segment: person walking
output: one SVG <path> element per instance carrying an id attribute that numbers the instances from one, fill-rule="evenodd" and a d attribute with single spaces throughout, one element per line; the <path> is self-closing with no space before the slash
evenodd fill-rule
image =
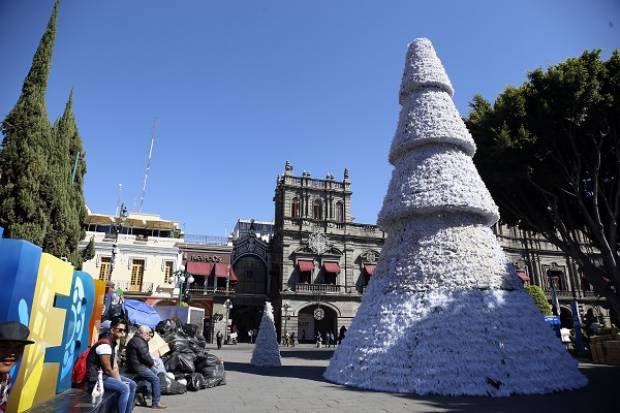
<path id="1" fill-rule="evenodd" d="M 292 332 L 290 336 L 291 347 L 295 347 L 296 341 L 296 337 L 295 332 Z"/>
<path id="2" fill-rule="evenodd" d="M 317 331 L 315 338 L 317 348 L 321 348 L 322 338 L 321 332 L 319 331 Z"/>
<path id="3" fill-rule="evenodd" d="M 125 322 L 122 318 L 112 319 L 110 331 L 101 336 L 99 341 L 90 348 L 86 361 L 88 390 L 90 395 L 97 382 L 100 369 L 103 373 L 103 386 L 105 391 L 111 391 L 117 393 L 117 409 L 118 413 L 131 413 L 133 409 L 136 389 L 136 383 L 132 380 L 126 377 L 121 376 L 119 372 L 119 367 L 116 358 L 116 341 L 124 337 L 126 330 L 126 326 Z"/>
<path id="4" fill-rule="evenodd" d="M 222 347 L 223 334 L 222 333 L 219 329 L 216 335 L 217 348 L 219 351 Z"/>
<path id="5" fill-rule="evenodd" d="M 151 338 L 152 331 L 150 327 L 142 325 L 127 345 L 126 352 L 127 366 L 130 372 L 137 373 L 133 380 L 138 381 L 143 380 L 150 384 L 150 393 L 152 396 L 152 409 L 164 409 L 168 407 L 160 402 L 161 396 L 161 384 L 155 368 L 155 363 L 150 354 L 148 342 Z M 139 405 L 146 406 L 144 395 L 141 393 L 135 396 L 140 401 Z"/>
<path id="6" fill-rule="evenodd" d="M 26 345 L 34 344 L 34 341 L 28 340 L 30 332 L 28 327 L 16 321 L 0 322 L 0 412 L 5 412 L 7 406 L 9 393 L 11 389 L 11 382 L 10 371 L 22 356 Z"/>
<path id="7" fill-rule="evenodd" d="M 250 344 L 254 343 L 253 342 L 253 331 L 251 328 L 249 331 L 248 329 L 248 333 Z"/>
<path id="8" fill-rule="evenodd" d="M 346 327 L 343 324 L 340 329 L 339 331 L 338 344 L 341 344 L 343 339 L 345 338 L 345 335 L 347 331 Z"/>

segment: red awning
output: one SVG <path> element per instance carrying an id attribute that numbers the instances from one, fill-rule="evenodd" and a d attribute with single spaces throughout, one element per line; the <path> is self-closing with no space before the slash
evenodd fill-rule
<path id="1" fill-rule="evenodd" d="M 189 261 L 187 264 L 187 271 L 194 275 L 199 275 L 207 277 L 210 276 L 213 267 L 212 263 L 206 262 L 200 262 Z"/>
<path id="2" fill-rule="evenodd" d="M 527 275 L 525 271 L 516 271 L 517 276 L 523 281 L 530 281 L 530 279 L 528 275 Z"/>
<path id="3" fill-rule="evenodd" d="M 367 274 L 369 277 L 373 275 L 376 265 L 374 264 L 364 264 L 364 269 Z"/>
<path id="4" fill-rule="evenodd" d="M 216 263 L 215 266 L 215 276 L 219 278 L 228 278 L 228 269 L 229 265 L 228 264 L 220 263 Z"/>
<path id="5" fill-rule="evenodd" d="M 338 263 L 336 262 L 325 262 L 324 261 L 323 266 L 326 272 L 337 274 L 341 272 L 341 270 Z"/>
<path id="6" fill-rule="evenodd" d="M 301 260 L 301 259 L 297 261 L 298 268 L 300 272 L 312 272 L 314 268 L 314 262 L 311 260 Z"/>
<path id="7" fill-rule="evenodd" d="M 230 282 L 236 283 L 237 281 L 238 283 L 238 279 L 235 272 L 234 272 L 233 268 L 229 266 L 229 274 Z"/>

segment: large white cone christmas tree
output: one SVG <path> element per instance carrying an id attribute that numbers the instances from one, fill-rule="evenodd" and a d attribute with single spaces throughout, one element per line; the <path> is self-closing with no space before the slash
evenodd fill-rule
<path id="1" fill-rule="evenodd" d="M 416 39 L 409 46 L 400 94 L 401 110 L 398 127 L 389 154 L 394 170 L 378 221 L 388 235 L 383 251 L 361 305 L 344 341 L 337 349 L 324 375 L 333 382 L 374 390 L 423 394 L 508 396 L 514 394 L 537 394 L 584 386 L 587 381 L 521 285 L 490 228 L 499 218 L 498 209 L 476 170 L 472 158 L 476 147 L 452 101 L 453 88 L 441 63 L 428 39 Z"/>
<path id="2" fill-rule="evenodd" d="M 273 308 L 270 302 L 266 302 L 265 305 L 255 344 L 255 348 L 250 363 L 251 365 L 260 366 L 280 366 L 281 364 L 280 353 L 274 321 Z"/>

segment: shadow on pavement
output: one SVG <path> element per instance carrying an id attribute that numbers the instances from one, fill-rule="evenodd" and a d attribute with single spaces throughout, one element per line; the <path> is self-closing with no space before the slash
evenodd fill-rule
<path id="1" fill-rule="evenodd" d="M 261 367 L 253 366 L 247 363 L 231 362 L 225 362 L 225 369 L 228 371 L 233 371 L 257 375 L 276 377 L 280 377 L 295 378 L 325 382 L 327 381 L 322 377 L 325 367 L 319 366 L 291 366 L 269 367 Z"/>
<path id="2" fill-rule="evenodd" d="M 296 358 L 318 360 L 329 360 L 333 356 L 334 350 L 312 350 L 280 349 L 281 357 L 292 358 Z"/>
<path id="3" fill-rule="evenodd" d="M 617 387 L 620 382 L 620 367 L 614 366 L 589 364 L 580 366 L 580 370 L 588 377 L 589 382 L 587 386 L 579 390 L 558 392 L 544 395 L 516 396 L 498 398 L 467 396 L 459 397 L 437 396 L 420 396 L 413 394 L 393 394 L 398 397 L 415 400 L 419 404 L 428 406 L 429 411 L 434 411 L 450 413 L 515 413 L 560 412 L 564 413 L 581 412 L 610 412 L 617 411 L 619 403 L 617 395 Z M 374 392 L 371 390 L 366 390 L 345 386 L 340 386 L 343 390 L 357 392 Z"/>

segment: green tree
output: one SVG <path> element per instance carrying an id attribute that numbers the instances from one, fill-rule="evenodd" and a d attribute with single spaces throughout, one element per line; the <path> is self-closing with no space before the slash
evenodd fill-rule
<path id="1" fill-rule="evenodd" d="M 84 194 L 84 179 L 87 169 L 85 153 L 83 149 L 83 143 L 72 111 L 70 109 L 71 134 L 69 137 L 69 159 L 71 163 L 71 173 L 69 177 L 69 197 L 72 220 L 69 229 L 69 241 L 72 254 L 71 260 L 77 268 L 81 268 L 81 262 L 94 258 L 94 242 L 91 238 L 89 245 L 90 246 L 92 242 L 92 254 L 88 251 L 80 253 L 78 249 L 78 244 L 86 235 L 84 227 L 87 217 L 87 209 Z"/>
<path id="2" fill-rule="evenodd" d="M 94 237 L 91 237 L 88 244 L 87 245 L 80 253 L 79 262 L 80 260 L 80 265 L 75 267 L 81 269 L 81 264 L 86 261 L 90 260 L 94 258 L 96 253 L 95 246 Z"/>
<path id="3" fill-rule="evenodd" d="M 524 286 L 524 287 L 528 293 L 533 299 L 536 305 L 539 309 L 542 314 L 546 316 L 552 315 L 552 309 L 548 302 L 545 294 L 543 290 L 539 286 L 535 285 L 528 285 L 530 284 Z"/>
<path id="4" fill-rule="evenodd" d="M 477 143 L 478 151 L 474 159 L 481 174 L 498 205 L 504 222 L 539 233 L 575 260 L 597 293 L 605 297 L 616 314 L 620 314 L 620 270 L 618 266 L 618 218 L 620 207 L 620 55 L 616 49 L 607 61 L 600 60 L 600 50 L 584 52 L 580 57 L 569 59 L 546 70 L 538 69 L 528 74 L 528 80 L 519 87 L 510 87 L 500 94 L 492 105 L 479 96 L 474 97 L 466 123 Z"/>
<path id="5" fill-rule="evenodd" d="M 0 152 L 0 226 L 4 226 L 7 237 L 27 239 L 41 246 L 47 229 L 49 219 L 42 188 L 45 184 L 47 173 L 47 151 L 50 141 L 51 128 L 47 115 L 45 96 L 52 57 L 52 51 L 55 38 L 58 7 L 58 0 L 56 0 L 45 32 L 34 56 L 31 68 L 24 82 L 21 94 L 16 104 L 0 126 L 3 136 L 2 148 Z"/>
<path id="6" fill-rule="evenodd" d="M 83 227 L 87 213 L 83 193 L 83 182 L 86 169 L 86 163 L 81 140 L 73 112 L 73 91 L 71 91 L 64 111 L 61 117 L 55 122 L 52 135 L 53 139 L 49 152 L 48 163 L 48 178 L 45 190 L 50 216 L 50 224 L 44 240 L 43 246 L 45 251 L 60 257 L 67 257 L 76 268 L 81 268 L 82 255 L 78 248 L 79 241 L 84 238 L 85 234 Z"/>
<path id="7" fill-rule="evenodd" d="M 49 224 L 42 244 L 44 251 L 59 257 L 72 258 L 73 249 L 71 239 L 72 225 L 76 219 L 73 215 L 72 205 L 69 192 L 70 188 L 71 164 L 69 149 L 69 141 L 74 129 L 72 109 L 72 92 L 67 102 L 64 113 L 54 124 L 52 131 L 49 149 L 48 148 L 47 176 L 45 184 L 42 188 L 49 215 Z"/>

